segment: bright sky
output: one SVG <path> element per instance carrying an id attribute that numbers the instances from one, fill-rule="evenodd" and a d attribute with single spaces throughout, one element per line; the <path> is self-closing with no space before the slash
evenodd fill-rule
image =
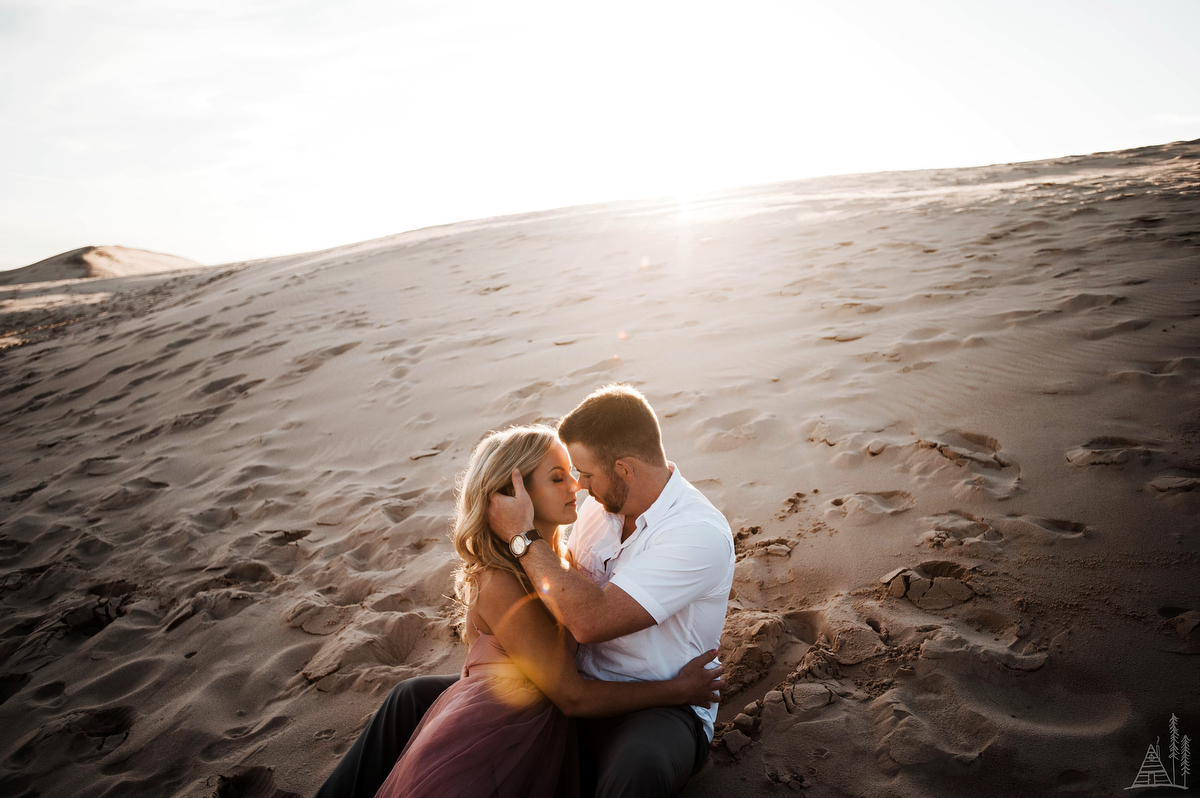
<path id="1" fill-rule="evenodd" d="M 166 252 L 211 264 L 325 248 L 441 223 L 568 205 L 850 172 L 980 165 L 1200 138 L 1200 3 L 1195 0 L 855 2 L 574 2 L 246 0 L 0 0 L 0 269 L 21 266 L 80 246 L 114 244 Z"/>

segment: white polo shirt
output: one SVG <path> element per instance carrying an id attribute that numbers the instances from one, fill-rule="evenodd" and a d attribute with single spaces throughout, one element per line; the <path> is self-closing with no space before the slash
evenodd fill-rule
<path id="1" fill-rule="evenodd" d="M 590 495 L 582 504 L 567 547 L 579 569 L 602 586 L 611 582 L 636 600 L 656 621 L 654 626 L 613 640 L 580 646 L 575 660 L 581 673 L 589 678 L 616 681 L 647 681 L 672 679 L 689 660 L 719 645 L 734 573 L 735 556 L 731 528 L 722 514 L 671 464 L 673 473 L 657 500 L 637 519 L 634 532 L 622 543 L 623 516 L 610 514 Z M 718 703 L 706 708 L 692 706 L 712 740 Z"/>

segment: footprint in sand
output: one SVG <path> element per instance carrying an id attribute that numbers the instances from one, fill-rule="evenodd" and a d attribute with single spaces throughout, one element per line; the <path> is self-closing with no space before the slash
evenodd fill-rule
<path id="1" fill-rule="evenodd" d="M 966 578 L 972 569 L 950 561 L 935 560 L 924 562 L 912 568 L 898 568 L 881 578 L 879 582 L 888 585 L 888 594 L 897 598 L 904 597 L 922 609 L 931 610 L 942 610 L 970 601 L 977 593 Z"/>
<path id="2" fill-rule="evenodd" d="M 1021 541 L 1042 545 L 1053 545 L 1060 542 L 1083 541 L 1089 531 L 1086 525 L 1073 521 L 1021 515 L 1022 516 L 1007 516 L 993 520 L 992 525 L 1006 540 Z"/>
<path id="3" fill-rule="evenodd" d="M 191 394 L 189 398 L 200 399 L 220 394 L 213 399 L 228 401 L 241 398 L 253 388 L 266 381 L 262 379 L 257 379 L 240 382 L 247 374 L 239 374 L 231 377 L 222 378 L 210 382 Z"/>
<path id="4" fill-rule="evenodd" d="M 16 504 L 23 502 L 47 487 L 49 482 L 40 482 L 34 485 L 19 490 L 3 498 L 8 502 Z"/>
<path id="5" fill-rule="evenodd" d="M 197 335 L 193 336 L 176 339 L 159 350 L 159 355 L 172 354 L 188 346 L 193 343 L 203 340 L 208 336 L 205 335 Z"/>
<path id="6" fill-rule="evenodd" d="M 1166 361 L 1160 361 L 1147 364 L 1147 370 L 1129 370 L 1112 373 L 1110 377 L 1112 381 L 1138 388 L 1160 390 L 1192 390 L 1200 377 L 1200 357 L 1186 356 Z"/>
<path id="7" fill-rule="evenodd" d="M 243 360 L 267 354 L 286 344 L 287 340 L 280 340 L 272 342 L 262 343 L 247 349 L 241 358 Z"/>
<path id="8" fill-rule="evenodd" d="M 358 346 L 362 341 L 354 341 L 340 345 L 318 348 L 292 359 L 288 364 L 294 367 L 276 378 L 277 383 L 292 382 L 319 368 L 331 359 L 342 355 Z"/>
<path id="9" fill-rule="evenodd" d="M 221 798 L 259 798 L 266 796 L 288 798 L 296 794 L 276 789 L 273 768 L 254 766 L 239 771 L 231 775 L 218 774 L 215 795 Z"/>
<path id="10" fill-rule="evenodd" d="M 252 561 L 247 561 L 233 564 L 224 574 L 225 579 L 236 582 L 247 583 L 273 582 L 277 577 L 270 567 L 263 563 Z"/>
<path id="11" fill-rule="evenodd" d="M 30 702 L 38 706 L 42 706 L 50 708 L 54 708 L 62 704 L 66 686 L 65 682 L 59 681 L 55 681 L 44 685 L 33 691 L 30 696 Z"/>
<path id="12" fill-rule="evenodd" d="M 379 595 L 366 605 L 373 612 L 381 613 L 390 612 L 410 612 L 415 606 L 413 601 L 402 593 L 396 592 Z"/>
<path id="13" fill-rule="evenodd" d="M 961 511 L 953 511 L 924 518 L 922 522 L 927 531 L 921 535 L 918 542 L 934 549 L 962 547 L 966 550 L 977 548 L 984 550 L 992 549 L 1000 545 L 1004 537 L 983 518 Z"/>
<path id="14" fill-rule="evenodd" d="M 1089 312 L 1099 308 L 1106 308 L 1124 302 L 1126 298 L 1122 295 L 1080 293 L 1067 297 L 1056 304 L 1058 310 L 1067 313 Z"/>
<path id="15" fill-rule="evenodd" d="M 342 628 L 352 612 L 351 608 L 309 599 L 303 599 L 290 608 L 283 618 L 290 627 L 301 629 L 311 635 L 326 636 L 335 633 Z"/>
<path id="16" fill-rule="evenodd" d="M 246 748 L 251 743 L 261 743 L 274 737 L 292 725 L 292 718 L 280 715 L 270 718 L 254 726 L 245 726 L 232 728 L 225 731 L 220 738 L 206 745 L 199 753 L 200 759 L 207 762 L 219 760 Z"/>
<path id="17" fill-rule="evenodd" d="M 222 390 L 244 378 L 246 374 L 243 373 L 214 380 L 209 382 L 195 392 L 195 396 L 207 396 Z"/>
<path id="18" fill-rule="evenodd" d="M 936 435 L 914 439 L 906 435 L 889 434 L 886 430 L 855 432 L 847 421 L 837 419 L 816 418 L 807 422 L 808 440 L 825 444 L 839 450 L 832 463 L 839 467 L 856 467 L 873 459 L 890 465 L 893 471 L 908 474 L 919 484 L 935 480 L 953 479 L 952 495 L 958 500 L 1005 499 L 1019 491 L 1020 467 L 1000 456 L 1001 444 L 994 437 L 981 433 L 951 429 Z"/>
<path id="19" fill-rule="evenodd" d="M 1034 324 L 1056 318 L 1059 311 L 1051 309 L 1030 309 L 1010 311 L 985 317 L 985 320 L 994 321 L 987 326 L 990 329 L 1009 328 Z"/>
<path id="20" fill-rule="evenodd" d="M 127 741 L 131 728 L 142 718 L 134 708 L 127 706 L 116 706 L 100 709 L 92 709 L 70 713 L 36 729 L 11 756 L 10 762 L 18 762 L 25 766 L 22 776 L 35 779 L 43 774 L 42 768 L 60 766 L 62 753 L 70 751 L 70 760 L 74 762 L 86 762 L 104 757 Z"/>
<path id="21" fill-rule="evenodd" d="M 71 402 L 90 392 L 104 383 L 104 380 L 99 380 L 90 384 L 82 386 L 66 394 L 56 396 L 49 404 L 55 406 Z"/>
<path id="22" fill-rule="evenodd" d="M 601 360 L 591 365 L 574 370 L 567 375 L 570 377 L 579 377 L 597 375 L 616 370 L 620 366 L 621 362 L 620 358 L 615 356 Z"/>
<path id="23" fill-rule="evenodd" d="M 867 333 L 866 328 L 857 328 L 855 329 L 831 329 L 824 332 L 819 335 L 820 340 L 827 340 L 837 342 L 850 342 L 863 338 Z"/>
<path id="24" fill-rule="evenodd" d="M 1090 440 L 1081 446 L 1074 447 L 1066 452 L 1066 459 L 1073 466 L 1080 468 L 1101 465 L 1120 465 L 1133 462 L 1147 465 L 1160 450 L 1154 447 L 1155 443 L 1145 443 L 1132 439 L 1119 437 L 1101 436 Z"/>
<path id="25" fill-rule="evenodd" d="M 893 775 L 906 765 L 937 763 L 938 768 L 962 768 L 978 761 L 978 757 L 1021 756 L 1013 740 L 1053 738 L 1065 746 L 1087 746 L 1126 727 L 1133 713 L 1129 699 L 1118 692 L 1100 693 L 1049 674 L 1030 683 L 1023 676 L 1042 669 L 1048 658 L 1044 652 L 1022 655 L 980 636 L 941 629 L 921 644 L 918 671 L 936 668 L 940 673 L 899 685 L 874 702 L 879 762 Z M 1087 783 L 1087 774 L 1066 769 L 1058 773 L 1058 783 L 1075 786 Z M 1112 788 L 1094 786 L 1083 793 L 1106 792 Z"/>
<path id="26" fill-rule="evenodd" d="M 161 491 L 169 487 L 169 483 L 161 482 L 142 477 L 125 483 L 118 488 L 108 493 L 96 504 L 91 508 L 91 512 L 102 511 L 125 510 L 140 506 L 149 502 Z"/>
<path id="27" fill-rule="evenodd" d="M 963 472 L 950 490 L 956 500 L 1008 499 L 1019 491 L 1020 467 L 998 455 L 1001 448 L 998 440 L 988 435 L 961 430 L 949 430 L 928 439 L 922 438 L 902 449 L 900 459 L 892 469 L 912 475 L 918 482 L 926 482 L 935 477 L 945 478 L 943 471 L 949 466 Z"/>
<path id="28" fill-rule="evenodd" d="M 1086 340 L 1100 340 L 1117 334 L 1136 331 L 1144 328 L 1152 324 L 1152 319 L 1146 318 L 1134 318 L 1113 324 L 1084 331 L 1079 334 Z"/>
<path id="29" fill-rule="evenodd" d="M 1184 476 L 1162 476 L 1148 483 L 1148 488 L 1156 494 L 1161 495 L 1174 495 L 1196 491 L 1200 486 L 1200 477 Z"/>
<path id="30" fill-rule="evenodd" d="M 941 328 L 933 327 L 913 330 L 906 333 L 894 342 L 890 349 L 882 354 L 889 361 L 925 360 L 927 356 L 960 348 L 976 346 L 985 342 L 981 337 L 973 336 L 967 339 L 963 339 Z"/>
<path id="31" fill-rule="evenodd" d="M 400 338 L 387 341 L 378 342 L 373 345 L 370 350 L 372 352 L 388 351 L 408 343 L 408 339 L 404 338 Z"/>
<path id="32" fill-rule="evenodd" d="M 391 668 L 407 664 L 419 666 L 422 656 L 410 663 L 414 654 L 421 654 L 428 645 L 431 625 L 439 622 L 420 613 L 389 613 L 376 614 L 349 624 L 338 633 L 327 636 L 325 643 L 301 670 L 301 677 L 324 692 L 339 693 L 351 689 L 365 671 L 384 666 Z"/>
<path id="33" fill-rule="evenodd" d="M 252 331 L 267 324 L 263 321 L 247 321 L 237 326 L 232 327 L 219 334 L 219 338 L 230 338 L 239 336 Z"/>
<path id="34" fill-rule="evenodd" d="M 31 546 L 28 542 L 10 539 L 11 538 L 0 538 L 0 564 L 11 565 L 19 561 L 24 553 Z"/>
<path id="35" fill-rule="evenodd" d="M 787 439 L 786 425 L 774 415 L 751 409 L 746 409 L 706 419 L 693 426 L 694 444 L 697 451 L 704 452 L 718 452 L 727 451 L 762 442 L 777 441 L 781 442 Z"/>
<path id="36" fill-rule="evenodd" d="M 560 392 L 556 383 L 548 381 L 537 381 L 500 395 L 488 405 L 488 410 L 499 413 L 514 413 L 540 409 L 545 397 Z"/>
<path id="37" fill-rule="evenodd" d="M 936 364 L 936 361 L 918 361 L 910 365 L 906 365 L 895 372 L 901 374 L 922 370 Z"/>
<path id="38" fill-rule="evenodd" d="M 164 422 L 133 438 L 128 443 L 141 443 L 163 434 L 175 434 L 200 428 L 212 422 L 222 414 L 233 407 L 233 403 L 226 403 L 201 411 L 180 415 L 168 422 Z"/>
<path id="39" fill-rule="evenodd" d="M 1167 649 L 1177 653 L 1192 654 L 1200 653 L 1200 611 L 1183 607 L 1171 606 L 1164 606 L 1157 609 L 1157 614 L 1165 620 L 1165 626 L 1184 642 L 1183 647 Z"/>
<path id="40" fill-rule="evenodd" d="M 160 371 L 155 371 L 150 374 L 139 377 L 132 380 L 126 384 L 126 388 L 129 389 L 135 388 L 160 376 L 163 373 Z"/>
<path id="41" fill-rule="evenodd" d="M 250 606 L 258 597 L 241 589 L 231 588 L 224 588 L 213 590 L 203 590 L 177 609 L 165 619 L 164 632 L 171 632 L 193 618 L 211 621 L 217 621 L 232 617 Z"/>
<path id="42" fill-rule="evenodd" d="M 858 526 L 870 524 L 878 520 L 885 515 L 892 515 L 904 512 L 915 505 L 915 499 L 910 493 L 903 491 L 886 491 L 875 493 L 858 493 L 832 499 L 824 513 L 827 518 L 840 517 L 850 524 Z"/>

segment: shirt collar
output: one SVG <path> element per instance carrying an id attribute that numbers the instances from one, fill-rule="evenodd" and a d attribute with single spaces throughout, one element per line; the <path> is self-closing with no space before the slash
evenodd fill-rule
<path id="1" fill-rule="evenodd" d="M 677 466 L 668 460 L 672 473 L 663 489 L 656 500 L 652 504 L 635 522 L 635 534 L 639 533 L 652 524 L 660 522 L 677 502 L 684 490 L 684 481 Z"/>

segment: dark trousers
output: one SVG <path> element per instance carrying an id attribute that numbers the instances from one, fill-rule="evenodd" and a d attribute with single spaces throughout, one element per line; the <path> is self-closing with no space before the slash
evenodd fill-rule
<path id="1" fill-rule="evenodd" d="M 599 798 L 668 798 L 681 791 L 688 780 L 707 760 L 709 741 L 701 720 L 690 707 L 683 705 L 651 708 L 612 718 L 580 719 L 579 724 L 581 780 L 584 796 L 594 794 Z"/>
<path id="2" fill-rule="evenodd" d="M 616 718 L 588 719 L 579 721 L 580 766 L 584 796 L 594 794 L 600 798 L 632 798 L 636 796 L 674 796 L 707 759 L 709 743 L 700 718 L 687 706 L 651 708 Z M 389 774 L 423 715 L 445 689 L 459 679 L 457 675 L 416 677 L 394 687 L 375 715 L 317 793 L 315 798 L 372 798 Z"/>
<path id="3" fill-rule="evenodd" d="M 456 674 L 442 676 L 425 676 L 405 680 L 392 689 L 370 722 L 318 791 L 315 798 L 372 798 L 386 779 L 422 717 L 439 695 L 460 677 Z"/>

